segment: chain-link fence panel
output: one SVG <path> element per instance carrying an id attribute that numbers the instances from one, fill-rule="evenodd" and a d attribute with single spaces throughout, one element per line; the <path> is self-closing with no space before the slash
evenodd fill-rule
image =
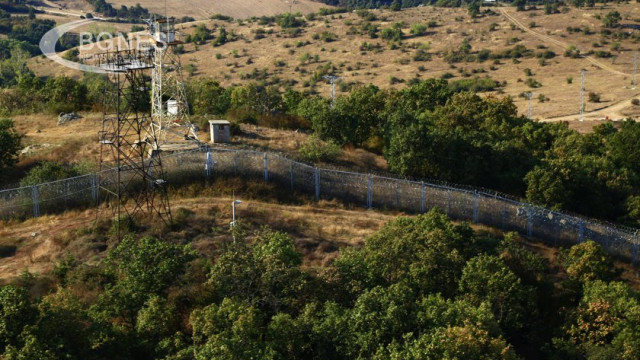
<path id="1" fill-rule="evenodd" d="M 6 220 L 11 219 L 18 219 L 27 217 L 38 216 L 37 214 L 34 214 L 33 187 L 23 187 L 21 188 L 0 191 L 0 219 Z"/>
<path id="2" fill-rule="evenodd" d="M 249 151 L 243 151 L 239 153 L 238 152 L 236 157 L 237 169 L 237 175 L 247 178 L 262 178 L 264 175 L 264 169 L 265 155 L 264 153 Z"/>
<path id="3" fill-rule="evenodd" d="M 516 231 L 525 236 L 539 238 L 553 245 L 572 245 L 590 239 L 600 244 L 610 253 L 621 258 L 638 261 L 638 243 L 637 230 L 561 213 L 493 194 L 460 188 L 357 173 L 320 169 L 290 160 L 280 155 L 244 150 L 214 149 L 208 152 L 189 152 L 166 155 L 161 158 L 168 183 L 183 183 L 220 175 L 233 175 L 248 178 L 260 178 L 294 190 L 325 198 L 337 198 L 362 206 L 395 209 L 415 213 L 428 211 L 433 208 L 439 208 L 453 219 L 479 223 L 509 231 Z M 94 174 L 28 187 L 0 191 L 0 219 L 33 217 L 80 206 L 85 206 L 102 201 L 117 191 L 119 181 L 134 191 L 139 174 L 123 165 L 119 174 L 115 168 Z"/>
<path id="4" fill-rule="evenodd" d="M 474 204 L 478 203 L 477 194 L 471 191 L 465 190 L 460 190 L 456 191 L 450 190 L 448 196 L 448 216 L 457 220 L 473 222 L 474 216 Z"/>
<path id="5" fill-rule="evenodd" d="M 292 169 L 293 175 L 291 181 L 293 190 L 311 194 L 316 194 L 316 173 L 317 173 L 315 168 L 305 164 L 294 162 L 292 165 Z"/>
<path id="6" fill-rule="evenodd" d="M 361 206 L 367 206 L 368 196 L 368 176 L 364 174 L 355 173 L 333 170 L 321 170 L 319 173 L 319 181 L 320 197 L 328 199 L 339 199 Z"/>
<path id="7" fill-rule="evenodd" d="M 205 178 L 207 173 L 207 164 L 206 160 L 207 156 L 207 152 L 193 151 L 194 152 L 179 153 L 167 155 L 161 158 L 165 180 L 170 184 L 179 184 L 188 183 L 194 181 L 199 181 Z"/>
<path id="8" fill-rule="evenodd" d="M 35 186 L 37 193 L 37 197 L 39 204 L 39 214 L 48 214 L 94 204 L 97 200 L 95 191 L 97 186 L 95 175 L 91 174 L 48 183 Z"/>
<path id="9" fill-rule="evenodd" d="M 293 161 L 284 157 L 277 155 L 267 155 L 267 172 L 266 177 L 269 182 L 274 182 L 278 184 L 282 187 L 288 189 L 292 188 Z"/>

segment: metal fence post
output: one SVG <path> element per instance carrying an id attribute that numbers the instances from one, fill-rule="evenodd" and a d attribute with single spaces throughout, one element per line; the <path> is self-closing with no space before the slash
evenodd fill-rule
<path id="1" fill-rule="evenodd" d="M 505 228 L 506 230 L 507 212 L 506 206 L 504 203 L 502 208 L 501 215 L 501 223 L 503 231 Z"/>
<path id="2" fill-rule="evenodd" d="M 367 181 L 367 207 L 370 209 L 372 209 L 372 200 L 373 192 L 372 183 L 372 179 L 371 174 L 368 174 Z"/>
<path id="3" fill-rule="evenodd" d="M 315 196 L 318 201 L 320 197 L 320 180 L 319 171 L 317 167 L 315 168 L 314 169 L 314 173 L 315 191 Z"/>
<path id="4" fill-rule="evenodd" d="M 39 202 L 39 197 L 37 185 L 33 185 L 35 186 L 32 186 L 32 194 L 33 208 L 33 212 L 34 218 L 36 218 L 40 216 Z"/>
<path id="5" fill-rule="evenodd" d="M 531 209 L 527 207 L 526 212 L 527 220 L 526 227 L 527 237 L 531 238 L 533 235 L 533 217 L 532 213 L 533 213 Z"/>
<path id="6" fill-rule="evenodd" d="M 207 179 L 208 178 L 211 176 L 213 168 L 213 161 L 212 156 L 211 149 L 209 148 L 206 154 L 205 171 Z"/>
<path id="7" fill-rule="evenodd" d="M 447 205 L 446 212 L 448 216 L 451 216 L 450 211 L 451 213 L 451 190 L 449 189 L 447 189 Z"/>
<path id="8" fill-rule="evenodd" d="M 578 240 L 577 238 L 578 243 L 582 243 L 584 238 L 584 223 L 581 219 L 578 224 Z"/>
<path id="9" fill-rule="evenodd" d="M 477 223 L 478 222 L 479 212 L 479 195 L 477 191 L 478 190 L 474 191 L 473 211 L 473 223 Z"/>
<path id="10" fill-rule="evenodd" d="M 237 176 L 238 168 L 238 150 L 235 150 L 234 153 L 234 174 L 236 174 Z"/>
<path id="11" fill-rule="evenodd" d="M 265 182 L 268 182 L 269 178 L 268 163 L 268 156 L 266 151 L 264 154 L 264 178 Z"/>
<path id="12" fill-rule="evenodd" d="M 425 186 L 424 181 L 421 181 L 421 192 L 420 207 L 420 211 L 421 213 L 425 213 L 426 211 L 426 190 Z"/>
<path id="13" fill-rule="evenodd" d="M 93 202 L 97 205 L 98 199 L 98 184 L 97 173 L 93 173 L 91 177 L 91 186 L 92 190 L 91 193 Z"/>
<path id="14" fill-rule="evenodd" d="M 636 265 L 637 265 L 638 257 L 638 231 L 637 229 L 634 233 L 633 238 L 633 264 Z"/>
<path id="15" fill-rule="evenodd" d="M 293 161 L 290 160 L 289 173 L 290 171 L 290 185 L 292 192 L 294 189 L 294 178 L 293 165 Z"/>

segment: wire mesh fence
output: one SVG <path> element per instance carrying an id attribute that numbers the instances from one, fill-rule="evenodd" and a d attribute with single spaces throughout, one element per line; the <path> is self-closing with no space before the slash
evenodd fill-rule
<path id="1" fill-rule="evenodd" d="M 170 154 L 163 157 L 163 165 L 167 182 L 176 184 L 233 175 L 249 178 L 260 178 L 291 190 L 311 194 L 318 199 L 338 199 L 368 208 L 394 209 L 412 213 L 423 213 L 437 207 L 453 219 L 471 222 L 510 231 L 515 231 L 527 237 L 541 239 L 552 245 L 570 245 L 589 240 L 599 243 L 612 255 L 635 263 L 638 259 L 638 230 L 554 211 L 486 191 L 366 174 L 318 168 L 294 161 L 278 154 L 244 150 L 214 149 L 207 152 L 196 151 Z M 118 177 L 115 168 L 106 171 L 28 187 L 0 190 L 0 219 L 37 217 L 43 214 L 60 212 L 68 209 L 96 205 L 100 199 L 99 187 L 117 186 Z"/>

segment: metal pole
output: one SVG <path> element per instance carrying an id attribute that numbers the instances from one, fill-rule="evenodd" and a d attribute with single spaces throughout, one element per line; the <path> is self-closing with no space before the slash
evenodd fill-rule
<path id="1" fill-rule="evenodd" d="M 527 216 L 527 220 L 526 227 L 527 237 L 530 238 L 533 236 L 533 227 L 532 210 L 529 208 L 527 208 L 526 212 Z"/>
<path id="2" fill-rule="evenodd" d="M 91 177 L 92 193 L 92 199 L 95 205 L 96 204 L 97 206 L 98 198 L 98 184 L 97 173 L 93 173 Z"/>
<path id="3" fill-rule="evenodd" d="M 206 160 L 205 169 L 207 178 L 209 178 L 211 176 L 213 164 L 212 154 L 210 148 L 207 152 L 206 156 Z"/>
<path id="4" fill-rule="evenodd" d="M 534 94 L 533 92 L 527 92 L 526 95 L 529 101 L 528 108 L 528 118 L 531 119 L 532 117 L 532 101 Z"/>
<path id="5" fill-rule="evenodd" d="M 320 194 L 320 184 L 319 171 L 317 167 L 316 167 L 314 171 L 315 192 L 316 201 L 317 200 L 319 200 Z"/>
<path id="6" fill-rule="evenodd" d="M 372 178 L 370 174 L 368 174 L 367 183 L 367 205 L 369 209 L 372 209 Z"/>
<path id="7" fill-rule="evenodd" d="M 421 213 L 425 213 L 426 211 L 426 190 L 425 185 L 423 180 L 421 183 L 421 194 L 420 211 Z"/>
<path id="8" fill-rule="evenodd" d="M 479 195 L 477 191 L 474 191 L 473 211 L 473 222 L 476 223 L 478 222 L 479 212 Z"/>
<path id="9" fill-rule="evenodd" d="M 293 167 L 293 163 L 291 160 L 290 162 L 289 170 L 290 174 L 290 185 L 292 192 L 294 189 L 294 178 Z"/>
<path id="10" fill-rule="evenodd" d="M 268 182 L 269 178 L 268 167 L 268 156 L 266 152 L 264 154 L 264 178 L 265 182 Z"/>
<path id="11" fill-rule="evenodd" d="M 234 174 L 237 174 L 238 170 L 238 152 L 236 149 L 234 152 Z"/>
<path id="12" fill-rule="evenodd" d="M 586 70 L 583 69 L 581 72 L 581 80 L 580 101 L 580 116 L 579 121 L 584 121 L 584 115 L 585 105 L 584 101 L 585 83 L 585 78 Z"/>
<path id="13" fill-rule="evenodd" d="M 33 212 L 34 218 L 36 218 L 40 216 L 39 203 L 39 196 L 37 186 L 33 185 L 35 186 L 32 186 L 32 192 L 33 208 Z"/>
<path id="14" fill-rule="evenodd" d="M 584 238 L 584 222 L 582 221 L 580 221 L 578 225 L 578 243 L 582 243 Z"/>
<path id="15" fill-rule="evenodd" d="M 634 63 L 633 68 L 632 85 L 632 89 L 635 89 L 637 84 L 636 79 L 637 69 L 638 51 L 634 52 Z"/>
<path id="16" fill-rule="evenodd" d="M 324 78 L 330 81 L 331 85 L 331 103 L 330 107 L 333 108 L 335 104 L 335 87 L 336 83 L 340 78 L 340 77 L 333 75 L 326 75 L 328 76 L 324 76 Z"/>

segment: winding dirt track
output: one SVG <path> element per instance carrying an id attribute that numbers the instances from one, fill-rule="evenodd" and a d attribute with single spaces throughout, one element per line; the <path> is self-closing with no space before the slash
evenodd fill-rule
<path id="1" fill-rule="evenodd" d="M 517 19 L 505 8 L 499 8 L 500 13 L 511 22 L 526 32 L 531 34 L 548 43 L 560 47 L 563 51 L 571 45 L 567 43 L 535 31 L 525 25 Z M 613 74 L 623 76 L 628 76 L 632 75 L 614 69 L 598 60 L 590 56 L 582 56 L 582 57 L 598 67 Z"/>
<path id="2" fill-rule="evenodd" d="M 599 121 L 607 119 L 617 120 L 626 118 L 627 116 L 623 114 L 623 110 L 632 106 L 631 101 L 635 98 L 640 99 L 640 94 L 636 93 L 632 98 L 626 100 L 622 100 L 612 104 L 593 111 L 585 112 L 584 119 L 588 121 Z M 525 25 L 511 14 L 507 8 L 499 8 L 500 13 L 509 21 L 528 33 L 542 40 L 546 43 L 560 48 L 564 51 L 570 44 L 533 30 Z M 586 60 L 605 71 L 618 76 L 630 76 L 632 75 L 617 70 L 591 56 L 581 56 Z M 539 121 L 555 122 L 562 121 L 574 121 L 579 119 L 579 112 L 576 113 L 543 119 Z"/>

